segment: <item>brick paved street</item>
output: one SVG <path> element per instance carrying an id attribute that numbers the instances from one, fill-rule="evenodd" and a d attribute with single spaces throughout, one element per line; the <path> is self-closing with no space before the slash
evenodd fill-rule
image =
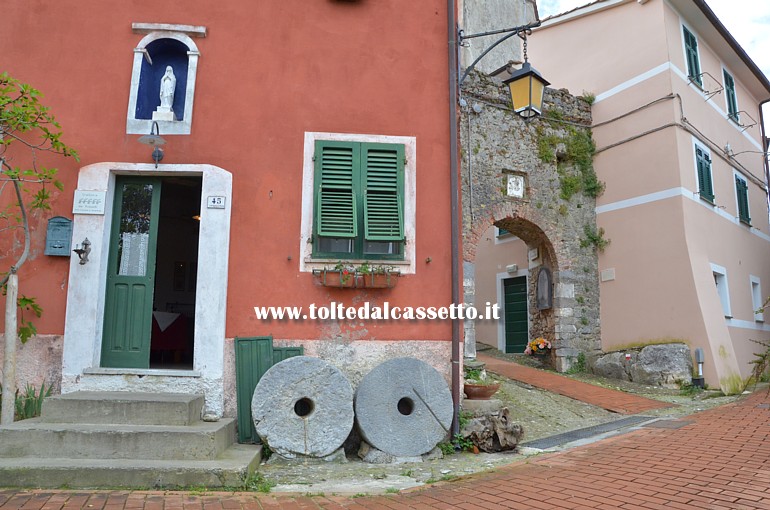
<path id="1" fill-rule="evenodd" d="M 198 510 L 273 509 L 289 510 L 312 509 L 443 509 L 486 510 L 500 508 L 529 509 L 770 509 L 770 396 L 765 389 L 737 402 L 684 418 L 677 424 L 682 428 L 645 428 L 566 451 L 539 456 L 487 473 L 394 495 L 367 497 L 269 495 L 250 493 L 205 493 L 102 491 L 30 491 L 0 490 L 0 510 Z"/>
<path id="2" fill-rule="evenodd" d="M 477 359 L 485 363 L 487 369 L 504 377 L 515 380 L 609 410 L 621 414 L 638 414 L 649 410 L 670 407 L 671 404 L 638 396 L 633 394 L 614 390 L 578 381 L 549 371 L 539 370 L 478 353 Z"/>

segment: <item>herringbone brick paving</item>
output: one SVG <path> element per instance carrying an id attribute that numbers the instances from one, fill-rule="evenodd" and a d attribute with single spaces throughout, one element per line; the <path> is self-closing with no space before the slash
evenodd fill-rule
<path id="1" fill-rule="evenodd" d="M 692 423 L 678 429 L 644 428 L 574 449 L 530 458 L 492 472 L 393 495 L 370 497 L 317 496 L 241 493 L 207 493 L 203 495 L 173 492 L 0 490 L 0 510 L 285 510 L 322 509 L 375 510 L 440 509 L 489 510 L 504 508 L 528 510 L 594 509 L 599 510 L 634 509 L 647 510 L 682 509 L 770 509 L 770 393 L 762 390 L 736 402 L 688 417 Z"/>
<path id="2" fill-rule="evenodd" d="M 516 380 L 562 395 L 603 408 L 616 413 L 629 415 L 642 413 L 650 410 L 671 407 L 671 404 L 642 397 L 628 393 L 614 390 L 582 382 L 554 373 L 532 368 L 502 360 L 479 353 L 477 359 L 484 362 L 488 370 L 510 379 Z"/>

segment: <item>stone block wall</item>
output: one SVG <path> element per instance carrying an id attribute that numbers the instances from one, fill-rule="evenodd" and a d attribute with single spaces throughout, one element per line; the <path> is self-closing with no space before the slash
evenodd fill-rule
<path id="1" fill-rule="evenodd" d="M 527 121 L 512 112 L 507 85 L 475 72 L 463 83 L 460 115 L 463 234 L 466 303 L 473 303 L 475 281 L 487 268 L 475 267 L 476 248 L 482 235 L 492 224 L 509 231 L 524 241 L 535 256 L 529 260 L 529 339 L 542 336 L 552 341 L 555 347 L 552 360 L 557 369 L 566 371 L 580 352 L 594 352 L 600 349 L 598 254 L 595 208 L 596 191 L 601 189 L 591 166 L 593 146 L 590 136 L 591 114 L 590 103 L 563 90 L 546 89 L 543 116 Z M 552 275 L 553 307 L 539 311 L 536 302 L 537 274 L 542 267 L 548 268 Z M 506 184 L 510 175 L 524 178 L 524 195 L 519 198 L 508 195 Z M 466 325 L 466 344 L 474 340 L 468 334 L 473 325 Z M 475 355 L 475 347 L 471 346 L 465 353 Z"/>

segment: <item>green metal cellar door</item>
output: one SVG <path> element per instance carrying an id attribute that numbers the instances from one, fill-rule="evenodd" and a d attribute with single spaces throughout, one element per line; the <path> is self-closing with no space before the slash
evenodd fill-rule
<path id="1" fill-rule="evenodd" d="M 290 357 L 303 355 L 303 347 L 289 347 L 279 348 L 273 347 L 271 336 L 266 337 L 235 338 L 236 386 L 238 438 L 240 443 L 258 442 L 258 438 L 251 417 L 251 403 L 254 391 L 258 382 L 272 365 Z"/>
<path id="2" fill-rule="evenodd" d="M 527 277 L 517 277 L 503 280 L 505 321 L 505 353 L 522 353 L 526 347 L 528 340 L 527 284 Z"/>

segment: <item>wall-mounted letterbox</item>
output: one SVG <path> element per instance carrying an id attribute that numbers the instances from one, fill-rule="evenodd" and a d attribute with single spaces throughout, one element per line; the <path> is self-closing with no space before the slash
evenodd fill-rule
<path id="1" fill-rule="evenodd" d="M 57 216 L 48 220 L 45 249 L 44 254 L 54 256 L 71 256 L 72 220 L 64 217 Z"/>

